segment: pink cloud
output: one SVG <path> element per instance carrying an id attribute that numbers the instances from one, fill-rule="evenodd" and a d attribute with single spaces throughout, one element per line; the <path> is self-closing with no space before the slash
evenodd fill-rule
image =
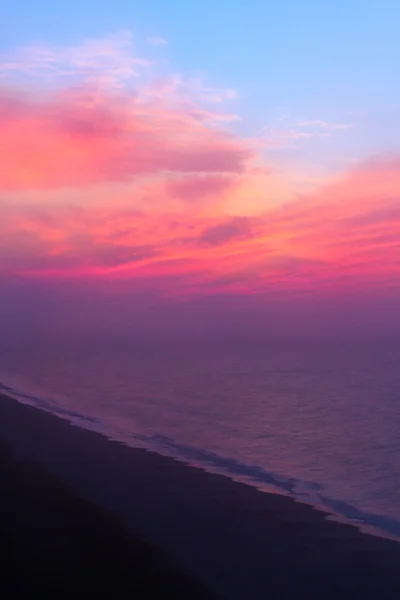
<path id="1" fill-rule="evenodd" d="M 241 173 L 252 154 L 247 144 L 223 131 L 208 127 L 193 111 L 159 102 L 144 103 L 128 97 L 82 89 L 74 92 L 35 100 L 4 92 L 0 96 L 0 134 L 2 141 L 0 153 L 0 189 L 8 190 L 40 189 L 86 185 L 100 182 L 128 180 L 143 174 L 152 174 L 164 171 L 179 172 Z"/>
<path id="2" fill-rule="evenodd" d="M 400 285 L 400 215 L 398 199 L 400 195 L 399 162 L 394 159 L 360 166 L 312 194 L 287 204 L 274 207 L 257 216 L 233 216 L 224 212 L 232 194 L 243 193 L 245 198 L 248 192 L 242 181 L 252 181 L 252 173 L 236 178 L 193 174 L 185 178 L 172 181 L 168 178 L 155 181 L 146 192 L 149 199 L 141 210 L 137 203 L 144 191 L 140 188 L 126 191 L 127 196 L 122 204 L 113 206 L 113 196 L 104 204 L 71 206 L 43 205 L 28 206 L 4 204 L 0 206 L 1 268 L 21 273 L 86 274 L 125 277 L 146 282 L 180 281 L 176 292 L 183 293 L 186 288 L 200 295 L 235 282 L 236 293 L 262 293 L 279 289 L 284 293 L 364 287 Z M 218 200 L 199 209 L 197 202 L 184 202 L 176 212 L 173 202 L 178 192 L 183 200 L 196 200 L 209 196 Z"/>
<path id="3" fill-rule="evenodd" d="M 134 92 L 115 86 L 81 84 L 59 91 L 32 90 L 23 94 L 4 88 L 0 96 L 0 271 L 8 277 L 62 279 L 111 282 L 110 287 L 123 281 L 145 294 L 176 299 L 210 296 L 302 297 L 319 293 L 334 294 L 341 290 L 392 289 L 400 287 L 400 158 L 370 161 L 332 179 L 312 193 L 297 195 L 292 193 L 284 173 L 279 181 L 287 202 L 276 196 L 279 186 L 269 183 L 275 175 L 253 151 L 250 142 L 227 132 L 221 126 L 234 116 L 214 113 L 204 103 L 222 103 L 237 96 L 233 91 L 204 86 L 198 79 L 184 81 L 178 75 L 150 84 L 138 83 Z M 108 53 L 112 75 L 123 80 L 134 68 L 126 54 L 127 39 L 121 38 L 116 45 L 91 44 L 80 54 L 69 49 L 64 57 L 72 69 L 101 69 L 100 58 Z M 307 130 L 269 131 L 270 144 L 281 148 L 311 135 Z M 345 126 L 316 121 L 302 124 L 321 129 L 341 129 Z M 49 67 L 60 58 L 46 53 L 34 59 Z"/>
<path id="4" fill-rule="evenodd" d="M 200 243 L 209 246 L 217 246 L 235 240 L 245 240 L 252 237 L 251 220 L 245 217 L 232 217 L 219 224 L 207 227 L 201 234 L 199 239 Z"/>
<path id="5" fill-rule="evenodd" d="M 194 174 L 181 178 L 172 180 L 167 183 L 167 187 L 168 193 L 175 197 L 185 200 L 194 200 L 212 195 L 217 198 L 234 187 L 236 182 L 234 176 L 207 174 Z"/>

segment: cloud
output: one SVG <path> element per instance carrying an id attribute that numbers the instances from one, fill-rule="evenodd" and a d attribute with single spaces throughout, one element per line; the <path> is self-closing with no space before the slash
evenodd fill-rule
<path id="1" fill-rule="evenodd" d="M 280 230 L 284 232 L 286 247 L 295 251 L 298 256 L 316 257 L 324 260 L 329 267 L 330 274 L 326 274 L 325 281 L 332 280 L 340 273 L 340 277 L 350 285 L 365 280 L 375 281 L 375 286 L 385 280 L 396 281 L 400 286 L 400 213 L 399 209 L 400 187 L 400 158 L 395 158 L 388 160 L 370 161 L 343 175 L 313 194 L 292 205 L 283 207 L 270 216 L 269 227 L 271 232 Z"/>
<path id="2" fill-rule="evenodd" d="M 23 194 L 0 204 L 0 269 L 22 273 L 39 273 L 116 275 L 146 282 L 158 281 L 161 288 L 169 277 L 171 282 L 179 278 L 179 290 L 192 289 L 198 294 L 209 293 L 209 287 L 223 289 L 226 281 L 241 281 L 240 293 L 265 293 L 270 290 L 295 293 L 349 288 L 400 285 L 400 158 L 366 163 L 326 184 L 314 193 L 301 196 L 283 205 L 274 205 L 255 216 L 227 214 L 231 200 L 240 192 L 246 201 L 255 176 L 251 171 L 239 178 L 210 174 L 191 174 L 171 180 L 162 178 L 133 188 L 120 189 L 118 203 L 112 186 L 100 201 L 86 205 L 77 198 L 74 204 L 24 204 Z M 267 200 L 267 185 L 263 191 Z"/>
<path id="3" fill-rule="evenodd" d="M 166 45 L 169 43 L 168 42 L 165 38 L 158 36 L 153 36 L 155 37 L 151 37 L 147 38 L 148 43 L 154 46 L 161 46 Z"/>
<path id="4" fill-rule="evenodd" d="M 0 68 L 0 79 L 9 84 L 31 81 L 39 82 L 45 80 L 47 84 L 53 86 L 66 81 L 77 80 L 82 77 L 93 77 L 99 80 L 106 80 L 108 85 L 113 84 L 118 86 L 123 82 L 137 77 L 142 70 L 150 66 L 150 61 L 144 58 L 135 56 L 132 34 L 128 31 L 122 31 L 110 37 L 84 40 L 75 46 L 65 47 L 29 46 L 21 48 L 1 57 Z"/>
<path id="5" fill-rule="evenodd" d="M 33 52 L 31 68 L 37 74 L 39 62 L 46 72 L 59 71 L 62 61 L 77 80 L 55 89 L 33 85 L 22 92 L 4 84 L 0 98 L 0 273 L 7 277 L 118 281 L 124 280 L 150 296 L 156 290 L 160 297 L 175 298 L 227 294 L 262 297 L 334 293 L 338 290 L 392 289 L 400 286 L 400 157 L 374 159 L 332 178 L 312 192 L 294 193 L 287 174 L 276 174 L 255 151 L 256 144 L 224 130 L 230 114 L 218 114 L 210 104 L 220 104 L 236 97 L 232 91 L 206 86 L 197 78 L 186 80 L 178 75 L 144 82 L 139 78 L 133 88 L 87 82 L 87 70 L 102 75 L 101 62 L 106 54 L 110 59 L 106 70 L 115 83 L 134 76 L 132 63 L 125 62 L 131 54 L 131 38 L 123 36 L 111 44 L 87 44 L 76 53 L 68 48 L 61 54 Z M 264 133 L 268 147 L 287 147 L 313 134 L 293 128 L 284 131 L 266 129 Z M 302 125 L 322 130 L 345 128 L 315 120 Z"/>
<path id="6" fill-rule="evenodd" d="M 207 246 L 218 246 L 234 240 L 242 240 L 250 238 L 252 234 L 251 231 L 250 220 L 245 217 L 234 217 L 227 220 L 220 224 L 209 227 L 203 231 L 199 239 L 199 242 Z"/>
<path id="7" fill-rule="evenodd" d="M 150 99 L 179 104 L 199 117 L 203 120 L 212 121 L 230 121 L 239 120 L 239 116 L 233 113 L 214 109 L 210 110 L 210 106 L 223 105 L 238 98 L 237 92 L 231 89 L 209 87 L 200 77 L 190 78 L 184 78 L 181 74 L 175 73 L 171 74 L 155 77 L 149 82 L 141 86 L 137 91 L 138 98 L 146 102 Z"/>
<path id="8" fill-rule="evenodd" d="M 304 120 L 298 119 L 293 123 L 291 123 L 286 114 L 279 120 L 288 122 L 286 128 L 263 127 L 259 133 L 263 146 L 268 149 L 274 150 L 294 148 L 299 141 L 314 138 L 319 138 L 328 137 L 332 131 L 338 131 L 352 129 L 355 124 L 345 123 L 331 123 L 321 120 Z"/>
<path id="9" fill-rule="evenodd" d="M 312 133 L 293 130 L 295 129 L 282 130 L 271 128 L 265 128 L 261 130 L 260 134 L 263 146 L 269 149 L 282 149 L 294 147 L 295 143 L 300 140 L 312 137 Z"/>
<path id="10" fill-rule="evenodd" d="M 168 192 L 171 196 L 190 201 L 212 195 L 216 198 L 219 198 L 235 185 L 235 179 L 230 175 L 213 175 L 196 174 L 172 180 L 167 183 L 167 188 Z"/>
<path id="11" fill-rule="evenodd" d="M 132 181 L 140 177 L 167 173 L 242 173 L 253 155 L 249 143 L 220 127 L 239 118 L 230 112 L 210 110 L 210 105 L 234 99 L 237 95 L 234 91 L 207 86 L 200 77 L 185 78 L 178 74 L 157 76 L 157 68 L 146 60 L 135 55 L 132 34 L 126 30 L 108 38 L 86 40 L 76 46 L 53 48 L 41 46 L 20 49 L 3 58 L 0 69 L 0 191 L 42 190 L 88 186 L 102 183 Z"/>
<path id="12" fill-rule="evenodd" d="M 189 96 L 195 98 L 200 102 L 204 102 L 208 104 L 215 104 L 238 99 L 239 95 L 236 90 L 216 87 L 210 87 L 204 84 L 203 80 L 199 76 L 194 78 L 190 78 L 186 81 L 185 85 Z"/>
<path id="13" fill-rule="evenodd" d="M 47 97 L 39 101 L 6 91 L 0 94 L 0 134 L 2 141 L 0 153 L 0 190 L 40 189 L 78 186 L 101 182 L 131 179 L 140 175 L 165 171 L 178 172 L 226 172 L 239 173 L 243 171 L 247 160 L 251 158 L 249 146 L 241 140 L 223 131 L 208 127 L 201 115 L 191 108 L 172 106 L 167 103 L 137 102 L 135 98 L 99 92 L 90 88 L 82 88 Z"/>
<path id="14" fill-rule="evenodd" d="M 355 125 L 351 123 L 331 123 L 321 120 L 298 120 L 298 127 L 307 127 L 318 128 L 326 130 L 344 130 L 354 128 Z"/>
<path id="15" fill-rule="evenodd" d="M 73 86 L 80 86 L 85 82 L 104 90 L 124 91 L 131 94 L 134 86 L 136 98 L 146 101 L 152 98 L 205 105 L 224 104 L 240 97 L 235 89 L 211 86 L 206 83 L 204 74 L 184 77 L 181 73 L 165 73 L 165 65 L 137 54 L 132 33 L 127 29 L 107 37 L 82 40 L 69 47 L 40 45 L 18 48 L 6 54 L 0 55 L 0 84 L 4 87 L 15 86 L 19 87 L 34 86 L 41 91 L 58 90 Z M 163 37 L 150 37 L 146 39 L 151 45 L 162 46 L 168 43 Z"/>

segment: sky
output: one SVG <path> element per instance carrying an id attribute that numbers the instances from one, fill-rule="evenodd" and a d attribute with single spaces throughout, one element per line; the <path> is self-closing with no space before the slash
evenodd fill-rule
<path id="1" fill-rule="evenodd" d="M 7 336 L 45 333 L 53 335 L 296 335 L 313 334 L 400 335 L 400 81 L 395 72 L 400 56 L 399 3 L 393 0 L 339 0 L 335 3 L 293 0 L 271 3 L 216 0 L 190 4 L 181 0 L 116 1 L 73 0 L 62 2 L 21 0 L 18 4 L 4 1 L 0 29 L 0 291 L 2 299 L 0 326 Z"/>

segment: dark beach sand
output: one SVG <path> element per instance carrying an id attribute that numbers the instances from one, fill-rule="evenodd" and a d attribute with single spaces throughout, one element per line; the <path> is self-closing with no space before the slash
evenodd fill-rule
<path id="1" fill-rule="evenodd" d="M 354 527 L 327 521 L 321 512 L 282 496 L 263 493 L 253 488 L 144 450 L 130 448 L 107 440 L 101 435 L 71 426 L 68 422 L 37 409 L 22 405 L 6 396 L 0 396 L 0 438 L 3 442 L 0 455 L 0 541 L 4 558 L 1 564 L 0 598 L 100 597 L 109 598 L 208 598 L 207 589 L 212 590 L 216 597 L 234 600 L 308 598 L 319 599 L 400 599 L 400 544 L 361 533 Z M 34 587 L 42 590 L 36 595 Z"/>
<path id="2" fill-rule="evenodd" d="M 79 497 L 73 490 L 35 463 L 16 461 L 8 444 L 0 441 L 0 544 L 2 557 L 0 571 L 0 599 L 80 598 L 86 595 L 91 598 L 159 598 L 168 597 L 184 599 L 189 598 L 211 600 L 211 596 L 186 573 L 176 567 L 166 555 L 137 539 L 126 531 L 121 520 L 111 513 Z"/>

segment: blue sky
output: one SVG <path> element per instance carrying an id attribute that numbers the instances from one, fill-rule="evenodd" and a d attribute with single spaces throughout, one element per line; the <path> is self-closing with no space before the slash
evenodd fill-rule
<path id="1" fill-rule="evenodd" d="M 234 85 L 253 99 L 265 100 L 274 105 L 296 105 L 301 112 L 325 105 L 327 111 L 343 110 L 362 110 L 364 106 L 387 101 L 389 106 L 396 104 L 399 84 L 395 71 L 396 62 L 400 54 L 400 39 L 398 32 L 400 5 L 394 0 L 339 0 L 333 3 L 292 0 L 276 2 L 204 0 L 200 3 L 181 0 L 134 2 L 128 0 L 102 1 L 75 0 L 60 2 L 23 0 L 17 3 L 2 4 L 2 32 L 0 44 L 3 50 L 15 46 L 45 41 L 52 44 L 70 44 L 86 37 L 101 37 L 126 28 L 140 36 L 163 36 L 170 41 L 169 56 L 175 66 L 186 71 L 207 70 L 222 84 Z"/>
<path id="2" fill-rule="evenodd" d="M 231 106 L 239 113 L 242 121 L 235 126 L 240 133 L 253 135 L 263 128 L 292 127 L 296 120 L 321 120 L 333 123 L 353 123 L 357 129 L 336 135 L 334 145 L 327 140 L 302 144 L 303 156 L 324 154 L 327 164 L 334 164 L 336 156 L 345 154 L 350 161 L 382 151 L 389 151 L 398 149 L 400 80 L 396 75 L 396 68 L 400 55 L 400 38 L 398 31 L 400 4 L 394 0 L 340 0 L 331 2 L 289 0 L 278 2 L 207 0 L 197 2 L 154 0 L 143 2 L 124 0 L 73 0 L 64 2 L 22 0 L 3 4 L 0 49 L 3 53 L 20 46 L 42 43 L 52 46 L 74 45 L 88 38 L 104 37 L 122 30 L 131 30 L 135 37 L 135 47 L 140 55 L 166 59 L 172 70 L 188 76 L 201 72 L 210 85 L 236 89 L 240 97 Z M 150 48 L 146 41 L 149 36 L 160 36 L 168 40 L 168 45 Z"/>

